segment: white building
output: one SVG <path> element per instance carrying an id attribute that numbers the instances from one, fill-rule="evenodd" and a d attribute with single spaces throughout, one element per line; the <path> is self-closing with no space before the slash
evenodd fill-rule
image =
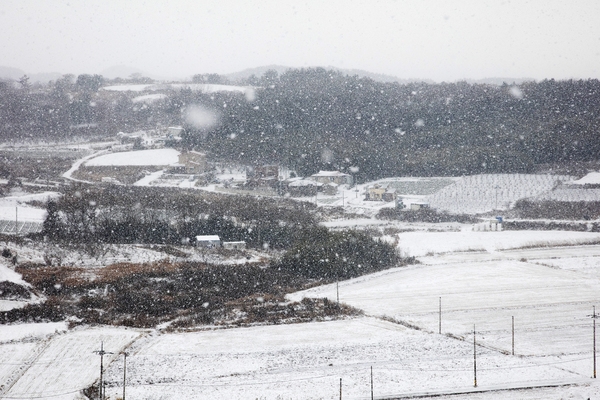
<path id="1" fill-rule="evenodd" d="M 195 237 L 196 241 L 196 246 L 199 247 L 201 246 L 206 247 L 220 247 L 221 245 L 220 237 L 217 235 L 199 235 Z"/>

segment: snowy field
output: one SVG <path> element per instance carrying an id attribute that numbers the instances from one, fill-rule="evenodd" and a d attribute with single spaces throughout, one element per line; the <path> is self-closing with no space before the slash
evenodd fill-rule
<path id="1" fill-rule="evenodd" d="M 51 199 L 57 199 L 58 193 L 54 192 L 46 192 L 34 194 L 19 192 L 15 190 L 8 196 L 0 198 L 0 220 L 10 220 L 14 221 L 16 219 L 20 221 L 42 222 L 45 218 L 46 213 L 45 209 L 32 207 L 24 204 L 28 202 L 35 201 L 45 202 Z"/>
<path id="2" fill-rule="evenodd" d="M 128 165 L 133 166 L 138 166 L 153 165 L 166 166 L 177 163 L 179 152 L 174 149 L 152 149 L 148 150 L 144 150 L 112 153 L 96 157 L 91 159 L 84 164 L 87 166 L 124 166 Z"/>
<path id="3" fill-rule="evenodd" d="M 479 232 L 470 230 L 470 226 L 466 226 L 466 230 L 459 232 L 427 232 L 423 231 L 405 232 L 398 234 L 400 252 L 405 256 L 422 256 L 439 253 L 484 251 L 492 253 L 499 250 L 505 250 L 525 247 L 568 246 L 600 242 L 600 232 L 550 231 L 512 231 L 490 232 Z"/>
<path id="4" fill-rule="evenodd" d="M 484 174 L 464 177 L 453 184 L 445 187 L 428 197 L 431 207 L 453 213 L 462 213 L 473 214 L 486 212 L 494 210 L 504 210 L 510 208 L 516 200 L 538 196 L 555 188 L 559 183 L 571 181 L 574 177 L 563 175 L 539 174 Z"/>
<path id="5" fill-rule="evenodd" d="M 292 325 L 247 328 L 147 337 L 134 345 L 128 368 L 132 377 L 127 389 L 132 398 L 157 399 L 202 398 L 223 399 L 339 399 L 340 378 L 344 399 L 370 399 L 370 374 L 373 367 L 374 389 L 378 396 L 444 391 L 450 388 L 462 391 L 471 390 L 473 381 L 472 362 L 472 344 L 444 336 L 413 330 L 400 325 L 368 317 L 351 320 Z M 517 357 L 507 357 L 490 349 L 480 348 L 482 364 L 480 379 L 488 389 L 511 382 L 513 386 L 523 385 L 523 370 L 542 376 L 538 383 L 557 381 L 583 381 L 581 376 Z M 119 381 L 122 371 L 120 364 L 113 364 L 108 372 L 112 386 L 108 392 L 116 396 L 121 390 Z"/>
<path id="6" fill-rule="evenodd" d="M 81 399 L 80 391 L 98 380 L 100 344 L 112 354 L 105 356 L 107 395 L 113 400 L 122 395 L 123 357 L 118 353 L 127 350 L 127 399 L 339 399 L 341 386 L 344 399 L 370 399 L 372 367 L 374 398 L 420 395 L 442 395 L 447 398 L 493 399 L 583 399 L 600 397 L 600 384 L 590 378 L 592 371 L 592 307 L 600 304 L 600 244 L 600 233 L 547 231 L 471 232 L 471 225 L 447 224 L 402 224 L 395 221 L 381 221 L 371 218 L 381 207 L 394 207 L 393 203 L 364 201 L 364 193 L 374 182 L 351 188 L 341 187 L 338 195 L 302 199 L 319 205 L 343 206 L 346 212 L 361 215 L 365 219 L 345 219 L 324 223 L 330 227 L 391 227 L 402 233 L 385 236 L 390 242 L 397 238 L 401 254 L 416 257 L 421 263 L 374 274 L 289 295 L 289 300 L 300 300 L 304 297 L 327 297 L 364 310 L 365 316 L 348 320 L 178 333 L 118 328 L 81 327 L 69 331 L 66 323 L 0 325 L 0 399 Z M 387 179 L 377 183 L 396 187 L 407 204 L 432 198 L 463 202 L 483 209 L 506 208 L 517 196 L 546 194 L 556 185 L 556 176 L 507 176 L 502 177 L 422 178 Z M 44 262 L 44 257 L 59 257 L 65 265 L 100 267 L 119 261 L 150 262 L 171 257 L 155 248 L 133 245 L 108 248 L 96 261 L 71 251 L 26 241 L 12 247 L 23 261 Z M 0 215 L 43 221 L 44 212 L 22 203 L 56 194 L 44 193 L 33 199 L 16 193 L 0 202 Z M 89 160 L 103 165 L 131 165 L 151 153 L 113 153 Z M 0 262 L 0 281 L 23 282 L 4 258 Z M 477 331 L 477 389 L 474 385 L 473 328 Z M 148 186 L 162 177 L 160 171 L 137 183 Z M 162 152 L 149 157 L 153 164 L 168 158 Z M 0 301 L 0 309 L 14 308 L 16 301 Z M 467 191 L 460 188 L 468 180 L 480 190 Z M 224 173 L 222 179 L 237 179 L 240 171 Z M 550 388 L 524 389 L 524 387 L 567 385 Z M 190 249 L 188 261 L 201 256 Z M 513 356 L 512 322 L 516 331 Z M 209 262 L 227 262 L 215 255 Z M 252 253 L 253 261 L 266 255 Z M 592 175 L 582 183 L 595 182 Z M 540 181 L 541 187 L 526 189 Z M 177 183 L 194 187 L 195 182 Z M 217 190 L 213 185 L 202 190 Z"/>
<path id="7" fill-rule="evenodd" d="M 400 395 L 465 393 L 476 390 L 473 386 L 473 325 L 477 330 L 478 391 L 564 384 L 578 384 L 551 389 L 520 390 L 504 393 L 504 398 L 583 398 L 600 394 L 600 389 L 592 383 L 591 319 L 592 305 L 599 300 L 600 280 L 589 271 L 600 268 L 600 246 L 553 247 L 533 249 L 501 250 L 529 245 L 537 240 L 550 241 L 587 239 L 560 232 L 536 240 L 537 231 L 511 240 L 497 241 L 490 235 L 485 246 L 493 252 L 473 253 L 467 262 L 458 262 L 463 253 L 450 253 L 423 257 L 423 264 L 391 270 L 339 283 L 339 300 L 362 309 L 368 316 L 352 320 L 296 325 L 249 328 L 163 336 L 136 343 L 136 359 L 131 366 L 145 377 L 131 383 L 130 394 L 144 398 L 319 399 L 338 399 L 340 378 L 345 399 L 370 399 L 370 368 L 373 367 L 375 397 Z M 329 285 L 290 295 L 290 299 L 300 300 L 303 296 L 336 298 L 336 286 Z M 156 373 L 160 368 L 161 360 L 169 360 L 177 374 Z M 473 394 L 474 398 L 503 398 L 496 392 Z M 413 246 L 416 254 L 428 238 L 424 234 Z M 443 311 L 442 335 L 438 334 L 440 297 Z M 512 355 L 511 324 L 515 321 L 515 356 Z M 110 371 L 116 378 L 122 372 L 116 363 Z M 418 331 L 379 317 L 416 326 Z M 113 393 L 119 393 L 118 381 L 115 377 Z M 582 264 L 586 265 L 582 273 L 577 266 Z"/>
<path id="8" fill-rule="evenodd" d="M 231 85 L 211 84 L 191 83 L 169 83 L 167 84 L 129 84 L 106 86 L 101 88 L 101 90 L 123 92 L 140 92 L 157 91 L 189 89 L 193 91 L 198 91 L 204 93 L 229 92 L 239 92 L 245 94 L 252 93 L 253 96 L 254 89 L 252 87 L 248 87 Z"/>
<path id="9" fill-rule="evenodd" d="M 42 386 L 53 398 L 78 399 L 77 389 L 90 385 L 98 377 L 99 357 L 93 353 L 103 339 L 106 350 L 116 354 L 106 358 L 107 393 L 112 400 L 122 395 L 123 359 L 117 355 L 129 345 L 127 363 L 127 397 L 150 399 L 338 399 L 341 380 L 344 399 L 370 399 L 372 367 L 375 397 L 442 394 L 444 398 L 459 398 L 485 399 L 513 398 L 532 399 L 585 399 L 600 395 L 600 386 L 592 378 L 592 306 L 600 302 L 600 245 L 522 248 L 537 243 L 574 244 L 596 238 L 591 233 L 545 232 L 487 232 L 464 236 L 461 232 L 401 232 L 399 246 L 419 256 L 420 264 L 388 270 L 339 283 L 339 287 L 328 285 L 289 295 L 294 301 L 306 297 L 327 297 L 335 301 L 338 292 L 340 301 L 364 310 L 366 316 L 347 320 L 289 325 L 263 326 L 170 334 L 157 331 L 85 328 L 65 333 L 64 326 L 40 328 L 24 324 L 17 335 L 14 326 L 0 326 L 0 335 L 12 338 L 0 342 L 1 377 L 19 376 L 15 384 L 5 394 L 5 398 L 29 398 L 40 396 Z M 477 389 L 474 385 L 473 327 L 477 333 Z M 434 242 L 445 243 L 444 253 L 428 254 L 428 244 Z M 487 250 L 461 252 L 466 241 Z M 513 318 L 516 331 L 513 356 L 511 331 Z M 442 334 L 438 334 L 440 303 L 442 312 Z M 567 385 L 552 388 L 524 389 L 524 387 Z"/>
<path id="10" fill-rule="evenodd" d="M 99 356 L 94 352 L 101 349 L 102 342 L 105 350 L 114 353 L 104 356 L 105 366 L 119 357 L 118 351 L 127 347 L 140 333 L 133 330 L 106 328 L 90 328 L 65 332 L 62 326 L 55 324 L 41 324 L 42 328 L 28 324 L 23 327 L 23 332 L 29 331 L 33 333 L 21 342 L 0 342 L 0 374 L 2 385 L 0 389 L 0 398 L 11 399 L 32 399 L 36 398 L 69 399 L 79 399 L 81 391 L 97 378 L 99 370 Z M 15 329 L 10 326 L 0 326 L 0 331 L 4 337 L 4 330 Z M 52 328 L 55 332 L 51 333 Z"/>

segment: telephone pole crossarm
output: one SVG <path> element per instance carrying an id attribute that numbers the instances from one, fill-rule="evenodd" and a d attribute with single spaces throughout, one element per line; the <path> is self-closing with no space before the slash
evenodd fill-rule
<path id="1" fill-rule="evenodd" d="M 103 356 L 107 354 L 113 354 L 115 353 L 105 351 L 103 347 L 103 342 L 101 342 L 101 349 L 93 352 L 96 353 L 101 356 L 100 371 L 99 394 L 99 399 L 102 400 L 104 399 L 103 386 Z"/>

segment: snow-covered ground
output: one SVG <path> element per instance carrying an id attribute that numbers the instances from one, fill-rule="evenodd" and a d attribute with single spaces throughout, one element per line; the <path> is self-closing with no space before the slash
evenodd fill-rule
<path id="1" fill-rule="evenodd" d="M 106 358 L 107 394 L 113 399 L 122 394 L 123 358 L 117 355 L 132 341 L 127 360 L 127 397 L 150 399 L 208 398 L 217 399 L 338 399 L 341 381 L 344 399 L 370 399 L 372 366 L 374 398 L 397 395 L 466 393 L 474 391 L 494 391 L 469 394 L 468 398 L 585 399 L 600 396 L 600 385 L 592 378 L 592 306 L 600 301 L 600 245 L 522 248 L 534 244 L 572 244 L 594 238 L 572 232 L 531 232 L 487 232 L 464 235 L 460 232 L 401 232 L 399 245 L 407 252 L 420 255 L 421 264 L 397 268 L 289 295 L 289 299 L 298 300 L 305 296 L 336 299 L 338 292 L 340 301 L 364 310 L 365 317 L 326 322 L 172 333 L 116 329 L 80 328 L 73 332 L 54 334 L 47 327 L 29 335 L 36 325 L 20 325 L 20 336 L 0 344 L 2 376 L 21 376 L 7 394 L 7 398 L 42 396 L 41 387 L 58 398 L 75 399 L 78 391 L 98 378 L 99 357 L 93 353 L 104 339 L 104 349 L 116 354 Z M 444 243 L 443 251 L 428 255 L 429 243 Z M 477 352 L 477 389 L 474 385 L 474 347 Z M 511 354 L 513 316 L 515 331 L 515 355 Z M 464 246 L 481 247 L 482 251 L 462 252 Z M 551 388 L 521 389 L 527 387 L 565 385 Z M 442 334 L 438 334 L 441 304 Z M 15 326 L 0 326 L 0 336 L 6 330 Z M 475 326 L 477 347 L 472 345 Z M 25 374 L 14 371 L 25 367 Z"/>
<path id="2" fill-rule="evenodd" d="M 532 231 L 479 232 L 468 230 L 458 232 L 427 232 L 423 231 L 405 232 L 398 234 L 399 242 L 399 249 L 404 256 L 423 256 L 436 253 L 482 251 L 492 252 L 523 247 L 535 247 L 573 245 L 595 242 L 600 243 L 600 232 L 550 231 L 536 231 L 533 235 Z"/>
<path id="3" fill-rule="evenodd" d="M 393 203 L 364 201 L 364 193 L 371 184 L 340 188 L 338 195 L 301 199 L 329 206 L 343 206 L 346 213 L 362 215 L 364 219 L 346 219 L 325 223 L 329 227 L 358 226 L 390 227 L 401 233 L 386 233 L 386 240 L 396 240 L 401 253 L 419 258 L 420 264 L 397 268 L 289 295 L 290 301 L 309 297 L 329 297 L 365 311 L 365 316 L 349 320 L 178 333 L 118 328 L 81 327 L 70 331 L 65 323 L 0 325 L 0 398 L 26 398 L 81 399 L 80 391 L 98 379 L 100 343 L 110 354 L 105 356 L 107 393 L 113 400 L 122 394 L 123 358 L 119 353 L 127 349 L 127 398 L 162 399 L 338 399 L 342 388 L 344 399 L 370 399 L 372 366 L 374 397 L 481 392 L 468 394 L 469 399 L 519 398 L 524 399 L 583 399 L 600 397 L 600 384 L 590 378 L 592 371 L 592 307 L 600 301 L 600 246 L 588 244 L 600 240 L 600 233 L 586 232 L 535 231 L 475 232 L 457 224 L 404 224 L 370 218 L 382 207 L 394 207 Z M 150 247 L 134 246 L 109 247 L 96 263 L 91 258 L 69 250 L 26 241 L 21 244 L 9 244 L 22 260 L 40 262 L 55 256 L 67 264 L 99 267 L 119 261 L 150 262 L 172 256 Z M 490 186 L 493 178 L 479 177 L 488 191 L 461 192 L 475 203 L 495 207 L 497 189 L 500 203 L 512 198 L 511 178 L 524 187 L 540 180 L 549 191 L 555 182 L 551 177 L 505 177 L 506 190 Z M 434 186 L 452 193 L 466 178 L 449 181 L 412 178 L 382 181 L 377 183 L 398 186 L 406 203 L 426 200 Z M 42 219 L 43 213 L 24 207 L 18 194 L 0 204 L 11 219 L 16 209 L 20 218 Z M 100 165 L 130 165 L 140 152 L 136 154 L 114 153 Z M 4 258 L 0 262 L 0 281 L 24 283 Z M 221 180 L 239 179 L 241 172 L 223 172 Z M 477 351 L 477 388 L 474 388 L 473 349 Z M 159 171 L 136 184 L 146 185 L 161 177 Z M 527 390 L 518 388 L 565 384 L 572 385 Z M 511 355 L 513 317 L 515 330 L 515 355 Z M 189 250 L 189 259 L 208 256 Z M 210 262 L 227 262 L 215 256 Z M 194 182 L 177 183 L 194 187 Z M 219 190 L 213 185 L 202 190 Z M 254 253 L 255 260 L 266 255 Z M 518 389 L 507 393 L 498 389 Z M 38 199 L 55 194 L 43 193 Z M 477 346 L 473 346 L 475 327 Z"/>
<path id="4" fill-rule="evenodd" d="M 42 208 L 32 207 L 24 204 L 28 202 L 35 201 L 45 202 L 51 199 L 56 199 L 59 193 L 53 192 L 44 192 L 35 194 L 21 193 L 14 191 L 10 195 L 0 199 L 0 220 L 13 220 L 35 222 L 43 222 L 46 214 L 46 210 Z"/>
<path id="5" fill-rule="evenodd" d="M 589 173 L 580 179 L 572 182 L 574 184 L 584 185 L 587 184 L 600 184 L 600 172 L 589 172 Z"/>
<path id="6" fill-rule="evenodd" d="M 29 324 L 21 327 L 23 332 L 32 333 L 20 342 L 0 342 L 0 383 L 0 398 L 17 399 L 49 398 L 56 399 L 80 399 L 82 390 L 98 377 L 100 357 L 96 352 L 103 346 L 110 353 L 103 356 L 105 365 L 120 357 L 119 351 L 125 349 L 141 332 L 120 328 L 90 328 L 64 332 L 64 327 L 56 324 L 44 324 L 37 326 Z M 0 326 L 0 332 L 15 330 L 10 326 Z M 52 328 L 56 333 L 49 333 Z"/>
<path id="7" fill-rule="evenodd" d="M 90 166 L 122 166 L 126 165 L 137 166 L 153 165 L 166 166 L 174 164 L 178 162 L 179 150 L 164 148 L 166 149 L 155 149 L 123 152 L 111 153 L 93 158 L 86 162 L 85 165 Z"/>
<path id="8" fill-rule="evenodd" d="M 563 175 L 539 174 L 484 174 L 480 175 L 466 176 L 451 185 L 447 186 L 431 195 L 427 199 L 431 206 L 440 210 L 444 210 L 454 213 L 465 213 L 470 214 L 481 213 L 496 210 L 502 210 L 509 209 L 518 200 L 538 196 L 553 189 L 562 182 L 570 182 L 574 177 Z"/>
<path id="9" fill-rule="evenodd" d="M 230 85 L 192 83 L 170 83 L 166 84 L 129 84 L 106 86 L 100 89 L 106 91 L 129 92 L 165 91 L 171 89 L 180 90 L 185 88 L 194 91 L 199 91 L 204 93 L 227 92 L 240 92 L 247 95 L 251 94 L 253 96 L 254 88 L 250 87 Z"/>
<path id="10" fill-rule="evenodd" d="M 507 247 L 520 247 L 541 241 L 575 240 L 564 232 L 554 232 L 540 240 L 536 231 L 500 243 L 494 236 L 505 232 L 493 232 L 478 241 L 493 252 L 472 253 L 467 261 L 460 261 L 463 252 L 422 257 L 423 264 L 389 270 L 340 283 L 316 288 L 288 296 L 299 301 L 303 296 L 336 298 L 338 292 L 341 301 L 364 310 L 367 316 L 351 320 L 295 325 L 262 327 L 168 335 L 148 338 L 135 344 L 136 356 L 129 359 L 139 378 L 128 383 L 128 392 L 137 397 L 149 398 L 308 399 L 338 399 L 340 379 L 344 398 L 370 399 L 370 372 L 373 367 L 375 397 L 398 395 L 465 393 L 476 390 L 491 390 L 565 384 L 577 384 L 572 386 L 504 392 L 504 398 L 585 398 L 600 395 L 600 388 L 592 379 L 591 317 L 592 305 L 599 300 L 600 279 L 590 271 L 600 268 L 600 246 L 555 247 L 503 251 Z M 414 253 L 422 253 L 422 241 L 445 239 L 436 233 L 425 234 L 411 245 Z M 477 389 L 473 387 L 473 326 L 477 330 Z M 118 363 L 108 371 L 114 377 L 112 393 L 120 393 L 118 379 L 122 370 Z M 503 398 L 498 392 L 478 393 L 475 398 Z M 417 330 L 378 318 L 384 317 L 416 326 Z M 515 322 L 515 353 L 513 357 L 511 333 L 513 317 Z M 442 335 L 438 333 L 440 303 L 442 307 Z M 171 374 L 163 372 L 162 362 L 169 362 Z M 450 240 L 459 251 L 461 242 Z"/>

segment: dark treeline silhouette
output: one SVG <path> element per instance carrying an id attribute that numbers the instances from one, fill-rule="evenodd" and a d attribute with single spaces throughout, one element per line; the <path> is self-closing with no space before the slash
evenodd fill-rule
<path id="1" fill-rule="evenodd" d="M 20 138 L 60 140 L 94 134 L 105 134 L 179 124 L 186 127 L 182 147 L 207 150 L 216 158 L 235 160 L 250 164 L 279 163 L 295 169 L 302 175 L 312 174 L 320 169 L 338 169 L 352 174 L 360 181 L 390 176 L 458 175 L 484 173 L 530 172 L 538 164 L 591 161 L 600 153 L 600 80 L 526 82 L 518 85 L 500 85 L 457 83 L 384 83 L 319 68 L 288 71 L 281 75 L 271 70 L 259 78 L 251 77 L 244 84 L 254 85 L 254 93 L 224 92 L 207 93 L 186 89 L 166 91 L 167 97 L 148 104 L 131 101 L 141 93 L 99 91 L 103 78 L 96 75 L 65 76 L 45 87 L 33 87 L 23 78 L 19 84 L 0 82 L 0 138 L 5 141 Z M 185 110 L 191 106 L 199 107 L 217 117 L 217 123 L 202 127 L 193 119 L 186 119 Z M 215 74 L 194 76 L 197 82 L 228 82 Z"/>
<path id="2" fill-rule="evenodd" d="M 559 219 L 593 221 L 600 218 L 600 201 L 591 201 L 587 202 L 583 201 L 574 202 L 542 200 L 534 201 L 527 199 L 521 199 L 515 203 L 514 211 L 519 218 L 532 219 Z"/>
<path id="3" fill-rule="evenodd" d="M 401 260 L 393 245 L 375 239 L 365 232 L 355 231 L 331 232 L 323 227 L 316 227 L 311 230 L 303 232 L 303 235 L 274 266 L 280 270 L 308 278 L 330 280 L 347 279 L 389 268 L 399 264 Z"/>
<path id="4" fill-rule="evenodd" d="M 30 85 L 25 77 L 20 80 L 18 84 L 0 80 L 0 140 L 4 142 L 17 141 L 61 141 L 90 136 L 114 135 L 120 131 L 133 131 L 139 129 L 156 128 L 157 123 L 178 123 L 178 118 L 172 119 L 168 110 L 162 109 L 169 103 L 160 101 L 152 105 L 136 104 L 131 100 L 140 93 L 101 91 L 101 87 L 109 82 L 100 75 L 83 74 L 76 77 L 70 74 L 44 85 L 39 84 Z M 117 79 L 111 83 L 141 83 L 134 79 L 127 80 Z"/>
<path id="5" fill-rule="evenodd" d="M 50 201 L 47 206 L 47 216 L 44 223 L 43 234 L 51 240 L 80 244 L 99 243 L 128 243 L 177 244 L 193 242 L 195 236 L 204 234 L 219 235 L 223 241 L 245 240 L 251 247 L 261 247 L 266 243 L 271 248 L 288 248 L 303 231 L 317 224 L 309 210 L 315 205 L 279 199 L 275 200 L 248 196 L 221 196 L 193 191 L 174 191 L 163 188 L 108 186 L 104 187 L 77 185 L 67 189 L 57 201 Z"/>
<path id="6" fill-rule="evenodd" d="M 279 77 L 276 73 L 264 77 L 253 101 L 229 94 L 194 95 L 184 101 L 200 103 L 221 115 L 219 126 L 205 132 L 187 125 L 189 145 L 207 148 L 220 157 L 238 159 L 248 162 L 279 162 L 294 168 L 303 176 L 321 169 L 338 169 L 352 174 L 362 181 L 389 176 L 416 175 L 458 175 L 482 173 L 529 172 L 537 164 L 594 160 L 600 152 L 600 84 L 599 80 L 530 82 L 515 86 L 506 85 L 498 86 L 466 83 L 414 84 L 381 83 L 365 78 L 351 77 L 323 69 L 291 70 Z"/>

